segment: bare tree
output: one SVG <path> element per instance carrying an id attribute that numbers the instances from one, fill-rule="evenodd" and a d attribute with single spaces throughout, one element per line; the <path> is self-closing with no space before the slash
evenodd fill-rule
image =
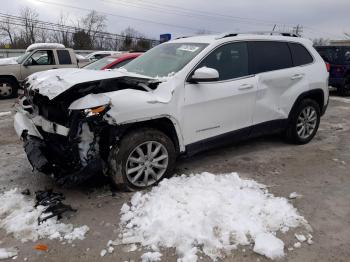
<path id="1" fill-rule="evenodd" d="M 72 47 L 73 45 L 72 33 L 70 31 L 67 27 L 68 26 L 72 23 L 69 22 L 70 18 L 70 17 L 68 13 L 66 14 L 61 13 L 58 22 L 57 20 L 57 24 L 61 26 L 61 29 L 58 31 L 54 31 L 51 35 L 51 40 L 54 42 L 61 43 L 67 47 Z"/>
<path id="2" fill-rule="evenodd" d="M 84 17 L 80 20 L 80 24 L 85 30 L 87 34 L 90 38 L 92 43 L 95 43 L 96 38 L 98 34 L 102 32 L 106 27 L 106 23 L 107 19 L 106 16 L 98 14 L 96 11 L 92 11 L 89 13 Z"/>
<path id="3" fill-rule="evenodd" d="M 21 35 L 24 35 L 25 39 L 27 45 L 34 43 L 35 43 L 38 32 L 37 24 L 38 24 L 37 20 L 39 16 L 39 15 L 35 10 L 28 7 L 25 7 L 21 9 L 21 16 L 23 20 L 24 26 L 24 33 Z"/>
<path id="4" fill-rule="evenodd" d="M 10 41 L 11 47 L 14 47 L 14 41 L 16 37 L 16 29 L 12 24 L 11 26 L 10 19 L 8 18 L 6 18 L 5 21 L 1 22 L 0 25 L 0 30 L 3 35 L 7 37 L 8 37 L 9 41 Z"/>
<path id="5" fill-rule="evenodd" d="M 329 39 L 321 38 L 317 38 L 313 39 L 313 45 L 316 46 L 324 46 L 329 44 Z"/>

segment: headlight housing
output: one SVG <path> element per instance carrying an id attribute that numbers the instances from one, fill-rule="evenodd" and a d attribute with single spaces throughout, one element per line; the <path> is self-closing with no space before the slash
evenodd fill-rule
<path id="1" fill-rule="evenodd" d="M 86 109 L 83 110 L 85 116 L 88 117 L 103 115 L 109 108 L 109 104 L 105 105 L 104 105 L 92 108 Z"/>

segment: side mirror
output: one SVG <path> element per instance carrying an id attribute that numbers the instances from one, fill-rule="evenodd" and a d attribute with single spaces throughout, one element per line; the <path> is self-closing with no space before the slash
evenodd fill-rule
<path id="1" fill-rule="evenodd" d="M 219 79 L 219 73 L 216 69 L 205 67 L 203 67 L 196 70 L 195 71 L 191 77 L 190 76 L 189 82 L 194 83 L 203 82 L 207 82 L 218 81 Z"/>
<path id="2" fill-rule="evenodd" d="M 23 63 L 23 67 L 24 66 L 26 67 L 30 65 L 30 58 L 29 58 Z"/>

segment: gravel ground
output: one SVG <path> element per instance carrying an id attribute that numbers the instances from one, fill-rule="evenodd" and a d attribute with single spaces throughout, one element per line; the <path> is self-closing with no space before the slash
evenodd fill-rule
<path id="1" fill-rule="evenodd" d="M 188 174 L 206 171 L 217 174 L 221 173 L 238 172 L 243 176 L 270 186 L 269 190 L 277 196 L 288 197 L 291 192 L 298 192 L 304 197 L 292 201 L 295 206 L 308 221 L 314 230 L 313 235 L 314 244 L 303 246 L 287 253 L 283 261 L 349 261 L 350 257 L 350 153 L 350 98 L 331 97 L 329 108 L 322 120 L 318 134 L 310 144 L 299 146 L 286 144 L 278 137 L 265 137 L 248 141 L 238 145 L 230 146 L 200 154 L 190 159 L 178 160 L 176 174 Z M 119 192 L 112 198 L 105 179 L 97 178 L 81 186 L 67 190 L 58 188 L 49 177 L 32 171 L 19 141 L 13 129 L 13 116 L 1 116 L 0 121 L 0 192 L 16 187 L 23 189 L 29 188 L 32 192 L 39 189 L 52 188 L 65 194 L 67 202 L 79 211 L 63 221 L 79 225 L 87 225 L 91 228 L 85 240 L 74 242 L 74 246 L 56 241 L 42 240 L 37 243 L 49 245 L 49 252 L 35 251 L 33 242 L 22 243 L 0 230 L 0 247 L 18 247 L 19 251 L 18 261 L 138 261 L 145 250 L 127 252 L 121 247 L 116 247 L 114 253 L 101 258 L 100 253 L 110 239 L 116 239 L 118 235 L 119 211 L 123 203 L 128 201 L 133 194 Z M 264 258 L 245 248 L 236 250 L 221 261 L 268 261 Z M 173 250 L 162 250 L 162 261 L 177 261 Z M 13 100 L 2 100 L 0 104 L 0 112 L 12 110 Z M 297 241 L 290 236 L 284 240 L 287 247 Z M 204 257 L 201 261 L 210 261 Z"/>

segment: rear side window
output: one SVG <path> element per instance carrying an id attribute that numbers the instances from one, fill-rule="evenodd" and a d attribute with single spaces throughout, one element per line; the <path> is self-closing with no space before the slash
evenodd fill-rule
<path id="1" fill-rule="evenodd" d="M 197 67 L 197 69 L 205 66 L 211 68 L 216 69 L 219 73 L 219 81 L 223 80 L 227 80 L 241 77 L 249 75 L 248 64 L 248 55 L 247 44 L 244 42 L 237 42 L 224 45 L 218 48 L 208 55 Z"/>
<path id="2" fill-rule="evenodd" d="M 292 55 L 293 62 L 294 66 L 299 66 L 309 64 L 313 62 L 313 58 L 305 47 L 300 44 L 296 43 L 289 43 L 289 45 Z"/>
<path id="3" fill-rule="evenodd" d="M 72 64 L 71 58 L 68 50 L 57 50 L 58 60 L 59 60 L 59 64 Z"/>
<path id="4" fill-rule="evenodd" d="M 288 45 L 288 43 L 284 42 L 262 41 L 255 42 L 249 42 L 250 64 L 252 73 L 254 74 L 271 71 L 283 69 L 292 67 L 293 65 L 291 54 Z"/>

